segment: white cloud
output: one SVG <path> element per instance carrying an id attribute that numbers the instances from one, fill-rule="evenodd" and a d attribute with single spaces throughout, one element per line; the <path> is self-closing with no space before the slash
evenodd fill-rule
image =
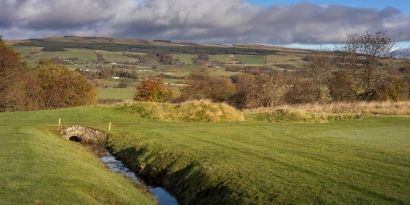
<path id="1" fill-rule="evenodd" d="M 343 41 L 346 33 L 370 31 L 385 31 L 396 40 L 410 40 L 410 17 L 393 8 L 387 8 L 381 11 L 368 9 L 329 5 L 324 6 L 306 3 L 288 6 L 259 7 L 240 0 L 139 0 L 0 0 L 0 33 L 9 38 L 40 37 L 51 35 L 88 35 L 144 38 L 153 39 L 166 39 L 190 41 L 232 43 L 230 42 L 271 43 L 279 44 L 286 43 L 330 43 Z"/>

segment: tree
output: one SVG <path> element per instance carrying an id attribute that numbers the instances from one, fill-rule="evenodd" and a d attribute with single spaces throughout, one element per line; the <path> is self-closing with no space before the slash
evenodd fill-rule
<path id="1" fill-rule="evenodd" d="M 36 86 L 32 88 L 33 96 L 38 103 L 40 109 L 54 109 L 68 107 L 81 106 L 94 104 L 96 100 L 96 91 L 93 85 L 84 77 L 79 73 L 68 69 L 61 65 L 58 65 L 46 63 L 47 64 L 40 64 L 33 73 L 33 76 Z"/>
<path id="2" fill-rule="evenodd" d="M 314 86 L 316 87 L 315 89 L 317 92 L 316 101 L 319 102 L 324 96 L 324 94 L 323 89 L 325 85 L 329 78 L 329 74 L 331 70 L 331 63 L 329 57 L 318 54 L 317 55 L 311 56 L 308 60 L 309 62 L 307 66 L 308 68 L 307 70 L 310 77 L 312 78 Z"/>
<path id="3" fill-rule="evenodd" d="M 231 100 L 232 104 L 239 108 L 247 108 L 268 107 L 276 105 L 281 103 L 284 90 L 285 84 L 286 79 L 281 75 L 275 75 L 259 74 L 255 75 L 249 74 L 243 74 L 236 77 L 235 82 L 237 87 L 237 91 Z"/>
<path id="4" fill-rule="evenodd" d="M 26 99 L 25 85 L 25 81 L 27 70 L 24 64 L 21 60 L 20 56 L 12 47 L 7 45 L 0 39 L 0 112 L 9 111 L 25 110 L 27 102 Z"/>
<path id="5" fill-rule="evenodd" d="M 378 72 L 379 68 L 382 63 L 381 59 L 384 57 L 391 57 L 392 51 L 394 45 L 391 38 L 384 33 L 380 32 L 375 33 L 355 34 L 349 34 L 343 48 L 347 65 L 355 82 L 355 89 L 359 96 L 362 96 L 364 100 L 373 100 L 375 96 L 377 85 L 381 76 Z"/>
<path id="6" fill-rule="evenodd" d="M 138 86 L 137 84 L 136 90 L 137 90 L 135 95 L 134 100 L 139 101 L 162 102 L 164 102 L 172 98 L 173 93 L 171 88 L 167 87 L 163 82 L 162 80 L 151 79 L 147 79 L 142 81 Z"/>
<path id="7" fill-rule="evenodd" d="M 228 101 L 230 97 L 234 94 L 235 90 L 235 85 L 231 81 L 231 80 L 224 77 L 214 77 L 210 76 L 207 70 L 200 70 L 194 71 L 187 77 L 187 86 L 182 90 L 182 94 L 179 101 L 194 100 L 205 99 L 209 99 L 215 102 L 219 102 Z"/>
<path id="8" fill-rule="evenodd" d="M 193 64 L 198 65 L 205 65 L 209 60 L 209 56 L 205 54 L 200 54 L 196 55 L 194 58 L 193 56 L 192 62 L 193 60 Z"/>

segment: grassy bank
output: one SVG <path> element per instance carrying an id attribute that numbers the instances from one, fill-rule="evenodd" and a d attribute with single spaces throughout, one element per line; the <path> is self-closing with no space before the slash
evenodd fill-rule
<path id="1" fill-rule="evenodd" d="M 290 122 L 272 123 L 260 121 L 211 122 L 186 122 L 153 120 L 138 116 L 134 113 L 109 107 L 87 107 L 52 111 L 0 114 L 2 129 L 2 147 L 19 147 L 15 151 L 1 150 L 2 162 L 10 162 L 13 156 L 26 158 L 21 161 L 16 160 L 13 166 L 1 167 L 0 180 L 6 180 L 7 185 L 0 193 L 6 192 L 0 198 L 11 197 L 13 192 L 40 197 L 26 197 L 28 201 L 47 198 L 76 202 L 75 197 L 84 197 L 88 199 L 98 195 L 116 194 L 118 202 L 125 193 L 135 196 L 139 200 L 147 200 L 137 192 L 132 192 L 123 178 L 104 172 L 100 164 L 90 155 L 78 147 L 67 142 L 63 142 L 49 130 L 56 124 L 58 117 L 62 117 L 64 125 L 80 124 L 106 130 L 109 122 L 113 122 L 109 143 L 116 155 L 124 159 L 128 165 L 156 183 L 162 184 L 178 196 L 183 204 L 410 204 L 410 117 L 371 117 L 360 120 L 342 120 L 325 123 L 310 123 Z M 50 180 L 56 178 L 76 185 L 70 186 Z M 101 183 L 118 184 L 107 190 Z M 50 163 L 40 164 L 42 160 L 55 162 L 60 166 L 54 166 Z M 38 155 L 26 154 L 31 150 L 40 150 Z M 16 134 L 14 124 L 22 130 L 23 134 Z M 83 170 L 92 170 L 93 176 L 85 175 Z M 29 146 L 21 146 L 21 142 L 33 144 Z M 12 141 L 18 139 L 17 135 L 21 135 L 21 141 Z"/>
<path id="2" fill-rule="evenodd" d="M 5 113 L 0 113 L 0 159 L 0 204 L 4 205 L 39 204 L 97 204 L 156 204 L 152 198 L 123 177 L 108 171 L 95 155 L 82 146 L 62 140 L 56 133 L 56 121 L 59 111 L 49 112 Z M 75 119 L 82 110 L 66 112 L 65 118 Z M 92 116 L 92 113 L 87 112 L 81 117 Z"/>
<path id="3" fill-rule="evenodd" d="M 190 101 L 179 104 L 162 103 L 142 102 L 127 104 L 121 106 L 117 106 L 115 110 L 129 114 L 133 114 L 136 118 L 150 119 L 164 121 L 170 121 L 199 122 L 209 122 L 232 121 L 245 121 L 243 113 L 228 105 L 224 103 L 213 103 L 208 100 L 199 100 L 197 101 Z"/>

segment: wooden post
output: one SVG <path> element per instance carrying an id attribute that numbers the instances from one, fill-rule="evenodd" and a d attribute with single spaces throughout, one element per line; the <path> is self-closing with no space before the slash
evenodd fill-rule
<path id="1" fill-rule="evenodd" d="M 109 124 L 108 131 L 111 131 L 111 127 L 112 123 L 110 122 Z"/>

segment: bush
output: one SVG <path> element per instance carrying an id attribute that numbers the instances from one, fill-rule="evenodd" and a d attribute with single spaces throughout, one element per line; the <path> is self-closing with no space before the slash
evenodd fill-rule
<path id="1" fill-rule="evenodd" d="M 172 89 L 168 87 L 164 84 L 162 80 L 148 79 L 144 80 L 136 87 L 137 91 L 134 98 L 135 101 L 140 101 L 159 102 L 164 102 L 172 98 Z"/>
<path id="2" fill-rule="evenodd" d="M 179 100 L 182 101 L 192 100 L 209 99 L 215 102 L 222 102 L 227 101 L 234 94 L 235 90 L 235 85 L 230 81 L 232 80 L 222 77 L 214 77 L 210 76 L 206 70 L 202 70 L 200 71 L 195 71 L 191 73 L 188 77 L 188 86 L 183 89 L 181 96 Z"/>
<path id="3" fill-rule="evenodd" d="M 167 121 L 175 121 L 198 122 L 208 122 L 231 121 L 243 121 L 244 117 L 242 113 L 234 108 L 226 104 L 222 103 L 213 103 L 208 100 L 201 100 L 199 101 L 189 101 L 184 103 L 178 104 L 161 103 L 143 102 L 138 103 L 134 104 L 127 104 L 117 107 L 119 110 L 134 114 L 139 117 L 143 118 Z"/>
<path id="4" fill-rule="evenodd" d="M 387 101 L 389 100 L 397 102 L 398 101 L 407 100 L 408 98 L 408 94 L 409 86 L 405 80 L 402 77 L 398 76 L 388 75 L 390 76 L 386 76 L 378 86 L 377 91 L 377 95 L 376 99 L 380 101 Z"/>
<path id="5" fill-rule="evenodd" d="M 320 92 L 319 88 L 315 85 L 313 81 L 309 79 L 298 79 L 294 80 L 293 84 L 290 88 L 286 93 L 284 97 L 285 101 L 290 104 L 297 104 L 308 103 L 317 101 L 317 97 L 320 93 Z"/>
<path id="6" fill-rule="evenodd" d="M 68 69 L 61 65 L 49 64 L 41 64 L 35 69 L 33 76 L 35 85 L 32 89 L 31 94 L 33 96 L 33 100 L 37 102 L 40 109 L 54 109 L 68 107 L 80 106 L 94 104 L 96 100 L 96 91 L 93 85 L 84 77 L 79 73 Z"/>
<path id="7" fill-rule="evenodd" d="M 237 91 L 231 99 L 231 103 L 240 108 L 247 108 L 268 107 L 276 105 L 281 103 L 283 92 L 285 86 L 284 79 L 282 75 L 272 76 L 274 77 L 264 74 L 260 74 L 254 75 L 248 74 L 244 74 L 235 77 L 235 81 L 237 86 Z"/>
<path id="8" fill-rule="evenodd" d="M 330 95 L 334 101 L 354 101 L 356 98 L 356 92 L 354 88 L 354 82 L 350 75 L 345 72 L 337 72 L 333 74 L 328 83 L 329 88 L 330 92 Z"/>

